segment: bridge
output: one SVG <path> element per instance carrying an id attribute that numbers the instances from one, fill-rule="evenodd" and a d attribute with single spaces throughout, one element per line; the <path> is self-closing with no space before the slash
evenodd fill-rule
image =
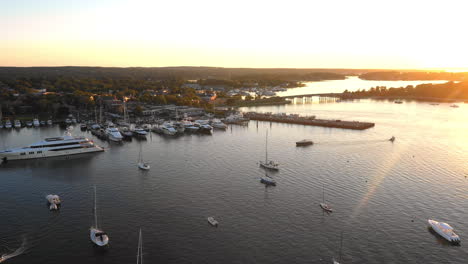
<path id="1" fill-rule="evenodd" d="M 308 94 L 296 95 L 280 96 L 283 98 L 291 98 L 315 97 L 329 97 L 342 98 L 340 97 L 344 94 L 342 93 L 318 93 L 314 94 Z"/>

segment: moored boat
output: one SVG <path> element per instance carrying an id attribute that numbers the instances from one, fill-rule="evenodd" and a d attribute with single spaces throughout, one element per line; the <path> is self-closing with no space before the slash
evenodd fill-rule
<path id="1" fill-rule="evenodd" d="M 304 139 L 305 140 L 303 140 L 296 142 L 296 146 L 306 146 L 313 145 L 313 141 Z"/>
<path id="2" fill-rule="evenodd" d="M 215 220 L 214 217 L 208 217 L 207 219 L 210 224 L 211 225 L 215 227 L 218 227 L 219 224 L 218 221 Z"/>
<path id="3" fill-rule="evenodd" d="M 429 226 L 436 232 L 445 239 L 450 242 L 455 244 L 460 243 L 460 237 L 453 231 L 453 227 L 452 227 L 448 224 L 444 222 L 440 222 L 433 220 L 429 219 L 428 222 Z"/>

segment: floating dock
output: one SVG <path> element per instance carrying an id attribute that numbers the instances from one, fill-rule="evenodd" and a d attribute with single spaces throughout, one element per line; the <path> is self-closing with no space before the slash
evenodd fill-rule
<path id="1" fill-rule="evenodd" d="M 315 116 L 301 116 L 293 114 L 288 115 L 283 113 L 281 114 L 263 113 L 249 112 L 244 114 L 244 116 L 250 118 L 250 120 L 254 120 L 263 121 L 283 123 L 296 124 L 305 125 L 326 127 L 359 130 L 364 130 L 375 126 L 375 123 L 354 121 L 331 120 L 321 119 L 316 119 Z"/>

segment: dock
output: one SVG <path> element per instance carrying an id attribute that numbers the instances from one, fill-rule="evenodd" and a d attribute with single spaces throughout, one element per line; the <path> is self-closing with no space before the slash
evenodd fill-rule
<path id="1" fill-rule="evenodd" d="M 349 129 L 358 130 L 363 130 L 374 127 L 375 123 L 368 122 L 350 121 L 319 119 L 314 116 L 301 116 L 294 114 L 289 114 L 289 115 L 282 113 L 281 114 L 263 113 L 249 112 L 244 114 L 244 116 L 250 118 L 250 120 L 254 120 L 272 122 L 294 124 L 315 126 L 335 128 Z"/>

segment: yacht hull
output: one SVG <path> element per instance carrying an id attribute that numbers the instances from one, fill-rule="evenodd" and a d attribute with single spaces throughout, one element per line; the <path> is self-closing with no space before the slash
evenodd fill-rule
<path id="1" fill-rule="evenodd" d="M 50 157 L 67 156 L 73 155 L 91 153 L 98 152 L 102 152 L 105 150 L 97 146 L 92 148 L 86 148 L 74 149 L 59 151 L 54 151 L 42 150 L 42 153 L 37 153 L 40 151 L 25 151 L 23 156 L 20 152 L 10 152 L 6 151 L 4 152 L 0 152 L 0 157 L 1 161 L 23 160 L 32 159 L 46 158 Z M 28 154 L 33 152 L 33 154 Z"/>

